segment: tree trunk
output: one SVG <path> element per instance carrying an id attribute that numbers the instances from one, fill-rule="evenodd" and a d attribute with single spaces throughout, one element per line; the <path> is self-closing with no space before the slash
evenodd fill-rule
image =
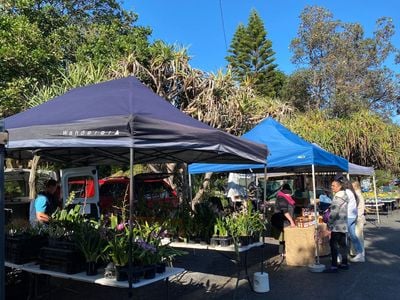
<path id="1" fill-rule="evenodd" d="M 204 179 L 203 183 L 201 187 L 192 200 L 192 209 L 194 209 L 195 204 L 199 203 L 204 193 L 204 192 L 208 187 L 210 183 L 210 179 L 213 173 L 206 173 Z"/>
<path id="2" fill-rule="evenodd" d="M 31 162 L 31 165 L 29 179 L 29 198 L 31 199 L 35 199 L 36 195 L 36 180 L 37 168 L 40 158 L 40 156 L 37 156 L 35 155 Z"/>

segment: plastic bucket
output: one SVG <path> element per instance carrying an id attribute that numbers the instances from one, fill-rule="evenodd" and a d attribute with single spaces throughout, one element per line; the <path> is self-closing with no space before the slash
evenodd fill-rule
<path id="1" fill-rule="evenodd" d="M 270 290 L 269 283 L 269 278 L 268 273 L 264 272 L 263 273 L 259 272 L 255 272 L 257 273 L 254 273 L 253 287 L 255 292 L 260 293 L 265 293 L 269 291 Z"/>

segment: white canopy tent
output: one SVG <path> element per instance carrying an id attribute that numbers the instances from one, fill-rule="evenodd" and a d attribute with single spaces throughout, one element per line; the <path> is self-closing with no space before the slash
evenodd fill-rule
<path id="1" fill-rule="evenodd" d="M 352 163 L 349 162 L 348 173 L 347 173 L 349 178 L 351 174 L 352 175 L 371 176 L 372 176 L 373 182 L 374 194 L 375 202 L 375 206 L 377 218 L 378 223 L 380 223 L 380 219 L 379 212 L 377 195 L 376 182 L 374 168 L 372 167 L 367 167 L 359 165 Z"/>

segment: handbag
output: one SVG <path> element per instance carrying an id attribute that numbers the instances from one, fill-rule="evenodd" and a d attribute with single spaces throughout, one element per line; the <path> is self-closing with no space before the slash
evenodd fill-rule
<path id="1" fill-rule="evenodd" d="M 328 223 L 329 222 L 330 214 L 331 210 L 330 212 L 330 207 L 328 208 L 323 212 L 323 217 L 322 215 L 323 221 L 324 223 Z"/>

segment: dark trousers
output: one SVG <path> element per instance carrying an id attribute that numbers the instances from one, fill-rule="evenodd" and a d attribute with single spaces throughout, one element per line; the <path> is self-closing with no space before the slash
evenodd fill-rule
<path id="1" fill-rule="evenodd" d="M 338 265 L 337 261 L 338 253 L 340 253 L 342 257 L 342 263 L 343 265 L 347 265 L 348 261 L 347 256 L 347 248 L 346 237 L 346 233 L 338 232 L 331 232 L 330 245 L 331 252 L 332 266 L 337 267 Z"/>

